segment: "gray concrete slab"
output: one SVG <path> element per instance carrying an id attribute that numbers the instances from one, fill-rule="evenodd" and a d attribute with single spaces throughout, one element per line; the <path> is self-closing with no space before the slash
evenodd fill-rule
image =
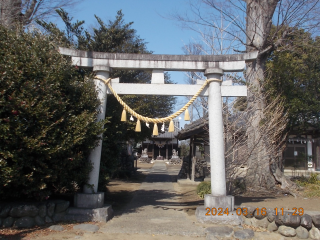
<path id="1" fill-rule="evenodd" d="M 207 215 L 208 211 L 204 206 L 199 206 L 201 207 L 197 207 L 196 211 L 196 215 L 197 219 L 200 223 L 210 223 L 220 225 L 230 225 L 237 226 L 242 224 L 242 219 L 240 215 L 239 217 L 235 211 L 230 211 L 228 215 L 225 214 L 221 215 L 215 214 L 217 215 Z"/>
<path id="2" fill-rule="evenodd" d="M 181 211 L 180 206 L 179 197 L 173 187 L 172 181 L 175 181 L 176 172 L 168 172 L 166 164 L 162 161 L 156 161 L 146 178 L 132 200 L 123 211 L 121 215 L 115 217 L 99 230 L 105 233 L 128 233 L 151 234 L 190 236 L 194 237 L 201 236 L 205 236 L 205 230 L 202 226 L 198 225 L 189 218 L 185 212 Z"/>
<path id="3" fill-rule="evenodd" d="M 106 222 L 110 220 L 113 216 L 113 210 L 111 205 L 105 205 L 101 208 L 90 209 L 78 208 L 71 207 L 67 210 L 67 214 L 63 218 L 67 221 L 75 221 L 79 220 L 79 222 L 81 222 L 80 220 L 98 222 Z"/>
<path id="4" fill-rule="evenodd" d="M 100 192 L 98 193 L 79 193 L 75 194 L 74 199 L 74 203 L 75 207 L 79 208 L 83 208 L 87 209 L 88 208 L 94 209 L 95 208 L 102 208 L 104 204 L 104 192 Z"/>

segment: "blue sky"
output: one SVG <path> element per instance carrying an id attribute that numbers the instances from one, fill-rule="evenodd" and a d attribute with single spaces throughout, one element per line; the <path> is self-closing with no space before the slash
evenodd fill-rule
<path id="1" fill-rule="evenodd" d="M 183 12 L 188 10 L 188 0 L 100 0 L 84 0 L 71 9 L 67 10 L 74 19 L 72 20 L 84 20 L 86 27 L 94 26 L 96 22 L 94 15 L 96 15 L 106 22 L 109 20 L 114 20 L 118 10 L 122 10 L 124 16 L 125 22 L 134 22 L 132 26 L 137 32 L 138 35 L 147 42 L 148 50 L 152 50 L 154 54 L 184 54 L 182 47 L 197 38 L 197 33 L 190 30 L 182 29 L 175 20 L 170 20 L 168 16 L 178 11 Z M 185 84 L 186 75 L 182 72 L 170 72 L 171 78 L 174 82 Z M 176 110 L 180 109 L 187 101 L 187 99 L 183 97 L 177 98 Z M 184 125 L 183 119 L 180 125 Z"/>
<path id="2" fill-rule="evenodd" d="M 134 22 L 132 27 L 137 30 L 137 34 L 148 43 L 148 49 L 154 51 L 155 54 L 183 54 L 182 47 L 190 41 L 195 33 L 191 31 L 183 30 L 178 26 L 176 21 L 165 18 L 163 18 L 176 11 L 180 11 L 189 7 L 186 0 L 115 0 L 84 0 L 77 5 L 71 13 L 75 20 L 85 20 L 87 27 L 95 23 L 94 13 L 95 14 L 105 21 L 114 20 L 118 10 L 122 10 L 126 22 Z"/>

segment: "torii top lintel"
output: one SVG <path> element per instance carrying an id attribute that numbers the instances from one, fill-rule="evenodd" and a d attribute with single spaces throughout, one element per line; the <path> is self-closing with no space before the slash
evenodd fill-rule
<path id="1" fill-rule="evenodd" d="M 107 53 L 99 52 L 83 51 L 60 47 L 59 50 L 61 54 L 71 56 L 73 65 L 85 67 L 102 66 L 102 65 L 110 67 L 108 68 L 123 69 L 162 70 L 169 71 L 192 71 L 203 72 L 207 69 L 212 68 L 219 68 L 226 72 L 235 72 L 242 71 L 245 67 L 245 62 L 252 61 L 256 59 L 258 52 L 253 52 L 241 54 L 223 55 L 174 55 L 152 54 L 141 54 L 119 53 Z"/>

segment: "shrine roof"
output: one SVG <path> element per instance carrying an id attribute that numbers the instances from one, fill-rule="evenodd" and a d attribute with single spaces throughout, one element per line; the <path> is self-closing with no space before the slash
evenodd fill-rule
<path id="1" fill-rule="evenodd" d="M 206 129 L 208 130 L 208 117 L 204 117 L 192 122 L 193 123 L 187 124 L 185 125 L 184 129 L 180 130 L 177 136 L 178 139 L 180 140 L 184 140 L 189 138 L 197 134 L 201 134 L 200 135 L 205 133 Z"/>

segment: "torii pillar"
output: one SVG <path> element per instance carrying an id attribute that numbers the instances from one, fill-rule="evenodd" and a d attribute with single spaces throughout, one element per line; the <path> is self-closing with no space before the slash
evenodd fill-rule
<path id="1" fill-rule="evenodd" d="M 204 203 L 205 208 L 217 208 L 227 209 L 227 207 L 229 211 L 234 211 L 234 196 L 226 196 L 226 173 L 225 169 L 224 140 L 224 128 L 222 112 L 223 112 L 222 106 L 221 85 L 222 81 L 221 77 L 223 76 L 223 70 L 219 68 L 211 68 L 206 70 L 204 74 L 209 79 L 213 79 L 209 86 L 208 93 L 208 103 L 209 125 L 210 153 L 211 177 L 211 194 L 207 194 L 204 199 L 205 205 Z"/>
<path id="2" fill-rule="evenodd" d="M 96 193 L 98 189 L 98 183 L 100 164 L 101 154 L 102 148 L 102 133 L 97 137 L 101 138 L 98 142 L 98 145 L 91 152 L 88 160 L 93 164 L 93 169 L 89 175 L 89 179 L 87 183 L 84 187 L 84 193 Z M 107 86 L 101 81 L 97 79 L 93 79 L 98 95 L 98 100 L 100 101 L 100 105 L 98 106 L 98 110 L 97 121 L 104 121 L 105 119 L 106 108 L 107 100 Z M 105 66 L 94 66 L 92 70 L 96 72 L 97 77 L 107 80 L 109 77 L 109 67 Z"/>
<path id="3" fill-rule="evenodd" d="M 234 196 L 227 195 L 226 188 L 225 154 L 224 153 L 225 149 L 224 144 L 224 132 L 222 100 L 221 87 L 222 82 L 223 70 L 219 68 L 210 68 L 205 70 L 204 75 L 211 80 L 208 91 L 208 103 L 209 125 L 210 156 L 211 174 L 211 194 L 206 194 L 204 197 L 204 206 L 197 207 L 196 212 L 197 220 L 202 223 L 207 222 L 218 224 L 240 225 L 242 221 L 241 217 L 234 211 Z"/>
<path id="4" fill-rule="evenodd" d="M 100 139 L 97 144 L 97 145 L 91 152 L 87 160 L 92 164 L 92 169 L 88 177 L 88 183 L 84 186 L 83 193 L 76 193 L 74 200 L 74 205 L 79 208 L 90 208 L 94 209 L 98 208 L 102 208 L 104 204 L 104 192 L 98 192 L 98 185 L 99 177 L 100 163 L 102 148 L 102 133 L 98 136 Z M 106 108 L 107 100 L 107 86 L 101 81 L 97 79 L 92 80 L 98 93 L 98 99 L 100 103 L 98 107 L 97 121 L 104 121 L 105 119 Z M 97 77 L 107 80 L 109 78 L 109 74 L 110 70 L 108 66 L 98 65 L 93 67 L 93 71 L 95 71 Z"/>

